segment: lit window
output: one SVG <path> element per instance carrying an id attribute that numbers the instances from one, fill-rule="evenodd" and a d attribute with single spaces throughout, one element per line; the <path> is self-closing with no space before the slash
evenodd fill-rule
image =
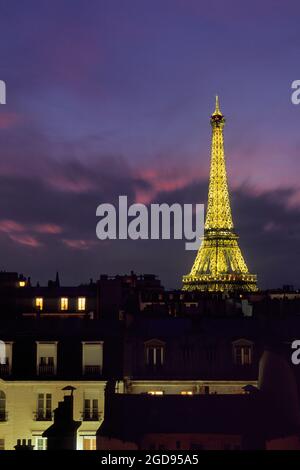
<path id="1" fill-rule="evenodd" d="M 90 437 L 84 436 L 83 439 L 83 450 L 90 451 L 96 450 L 96 437 Z"/>
<path id="2" fill-rule="evenodd" d="M 25 287 L 26 283 L 25 281 L 19 281 L 19 286 L 21 287 Z"/>
<path id="3" fill-rule="evenodd" d="M 37 309 L 41 311 L 43 310 L 43 298 L 37 298 L 35 299 L 35 303 L 36 309 Z"/>
<path id="4" fill-rule="evenodd" d="M 62 311 L 68 310 L 68 298 L 61 298 L 60 301 L 60 307 Z"/>
<path id="5" fill-rule="evenodd" d="M 47 450 L 47 438 L 39 437 L 36 438 L 36 443 L 35 450 L 37 450 L 42 451 Z"/>
<path id="6" fill-rule="evenodd" d="M 86 308 L 86 298 L 84 297 L 79 297 L 78 300 L 78 310 L 80 311 L 84 311 Z"/>
<path id="7" fill-rule="evenodd" d="M 151 395 L 156 396 L 160 396 L 164 394 L 164 392 L 162 391 L 157 390 L 155 391 L 149 391 L 148 394 Z"/>
<path id="8" fill-rule="evenodd" d="M 194 394 L 193 393 L 192 391 L 181 391 L 181 393 L 180 391 L 181 395 L 186 395 L 190 396 Z"/>

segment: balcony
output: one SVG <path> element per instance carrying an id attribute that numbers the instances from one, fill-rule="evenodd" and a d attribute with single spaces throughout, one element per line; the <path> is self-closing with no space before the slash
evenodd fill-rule
<path id="1" fill-rule="evenodd" d="M 6 422 L 8 419 L 8 413 L 5 411 L 0 411 L 0 422 Z"/>
<path id="2" fill-rule="evenodd" d="M 0 377 L 2 376 L 6 376 L 10 375 L 10 369 L 9 364 L 0 364 Z"/>
<path id="3" fill-rule="evenodd" d="M 55 371 L 54 364 L 50 364 L 46 365 L 44 364 L 40 364 L 38 370 L 39 377 L 40 376 L 47 376 L 47 377 L 55 375 Z"/>
<path id="4" fill-rule="evenodd" d="M 47 411 L 42 410 L 34 412 L 34 420 L 37 421 L 52 421 L 53 417 L 53 415 L 52 411 Z"/>
<path id="5" fill-rule="evenodd" d="M 82 417 L 82 421 L 100 421 L 100 420 L 102 417 L 102 413 L 98 411 L 96 411 L 84 410 L 81 414 Z"/>
<path id="6" fill-rule="evenodd" d="M 89 377 L 93 377 L 100 376 L 102 372 L 102 368 L 98 365 L 87 365 L 85 366 L 84 367 L 84 375 Z"/>

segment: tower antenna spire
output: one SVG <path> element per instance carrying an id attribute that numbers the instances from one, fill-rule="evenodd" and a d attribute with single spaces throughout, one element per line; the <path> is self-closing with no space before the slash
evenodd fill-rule
<path id="1" fill-rule="evenodd" d="M 216 95 L 215 108 L 215 110 L 212 115 L 214 116 L 217 115 L 222 115 L 221 111 L 220 110 L 219 101 L 219 97 L 220 96 Z"/>

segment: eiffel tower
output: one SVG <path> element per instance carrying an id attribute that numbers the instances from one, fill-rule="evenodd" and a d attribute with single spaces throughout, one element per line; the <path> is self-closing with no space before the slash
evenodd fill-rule
<path id="1" fill-rule="evenodd" d="M 232 218 L 227 179 L 224 150 L 223 131 L 225 120 L 224 116 L 220 110 L 218 97 L 217 95 L 215 110 L 211 116 L 210 121 L 212 128 L 211 163 L 207 210 L 206 215 L 203 239 L 192 268 L 190 274 L 183 276 L 183 290 L 192 291 L 196 290 L 201 291 L 224 292 L 232 291 L 247 292 L 257 291 L 257 280 L 256 275 L 250 274 L 238 244 L 238 237 L 235 232 Z"/>

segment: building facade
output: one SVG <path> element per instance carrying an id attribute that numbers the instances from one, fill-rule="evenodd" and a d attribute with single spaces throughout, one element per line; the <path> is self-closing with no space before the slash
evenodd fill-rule
<path id="1" fill-rule="evenodd" d="M 120 331 L 118 325 L 112 326 L 103 321 L 74 319 L 31 319 L 25 318 L 14 321 L 2 331 L 2 355 L 0 367 L 0 441 L 2 449 L 13 450 L 19 439 L 31 440 L 36 450 L 46 450 L 48 441 L 41 435 L 53 423 L 53 412 L 69 387 L 74 388 L 74 418 L 81 423 L 77 435 L 77 449 L 92 450 L 96 448 L 95 434 L 104 417 L 104 393 L 107 380 L 110 376 L 117 377 L 117 389 L 123 393 L 122 370 L 122 349 L 120 345 Z"/>
<path id="2" fill-rule="evenodd" d="M 2 321 L 0 328 L 0 449 L 13 449 L 19 439 L 31 439 L 35 449 L 46 449 L 47 443 L 42 434 L 53 422 L 53 411 L 64 396 L 66 387 L 74 387 L 74 419 L 81 422 L 77 432 L 77 449 L 96 449 L 96 432 L 101 426 L 105 413 L 105 392 L 108 381 L 114 380 L 116 394 L 137 397 L 150 396 L 159 399 L 163 397 L 202 398 L 215 396 L 243 397 L 258 386 L 259 360 L 268 345 L 276 346 L 291 365 L 291 343 L 300 329 L 299 298 L 296 291 L 286 296 L 284 291 L 249 294 L 242 297 L 196 292 L 166 291 L 154 275 L 103 276 L 96 282 L 76 287 L 61 287 L 58 277 L 46 287 L 32 286 L 29 279 L 15 273 L 0 273 L 0 297 Z M 240 445 L 241 434 L 222 430 L 219 437 L 205 429 L 197 439 L 192 435 L 190 441 L 179 440 L 178 435 L 164 437 L 155 430 L 147 431 L 143 447 L 162 446 L 174 449 L 179 441 L 184 448 L 202 445 L 207 448 L 233 447 Z M 290 366 L 299 384 L 298 366 Z M 204 432 L 207 440 L 204 445 Z"/>

